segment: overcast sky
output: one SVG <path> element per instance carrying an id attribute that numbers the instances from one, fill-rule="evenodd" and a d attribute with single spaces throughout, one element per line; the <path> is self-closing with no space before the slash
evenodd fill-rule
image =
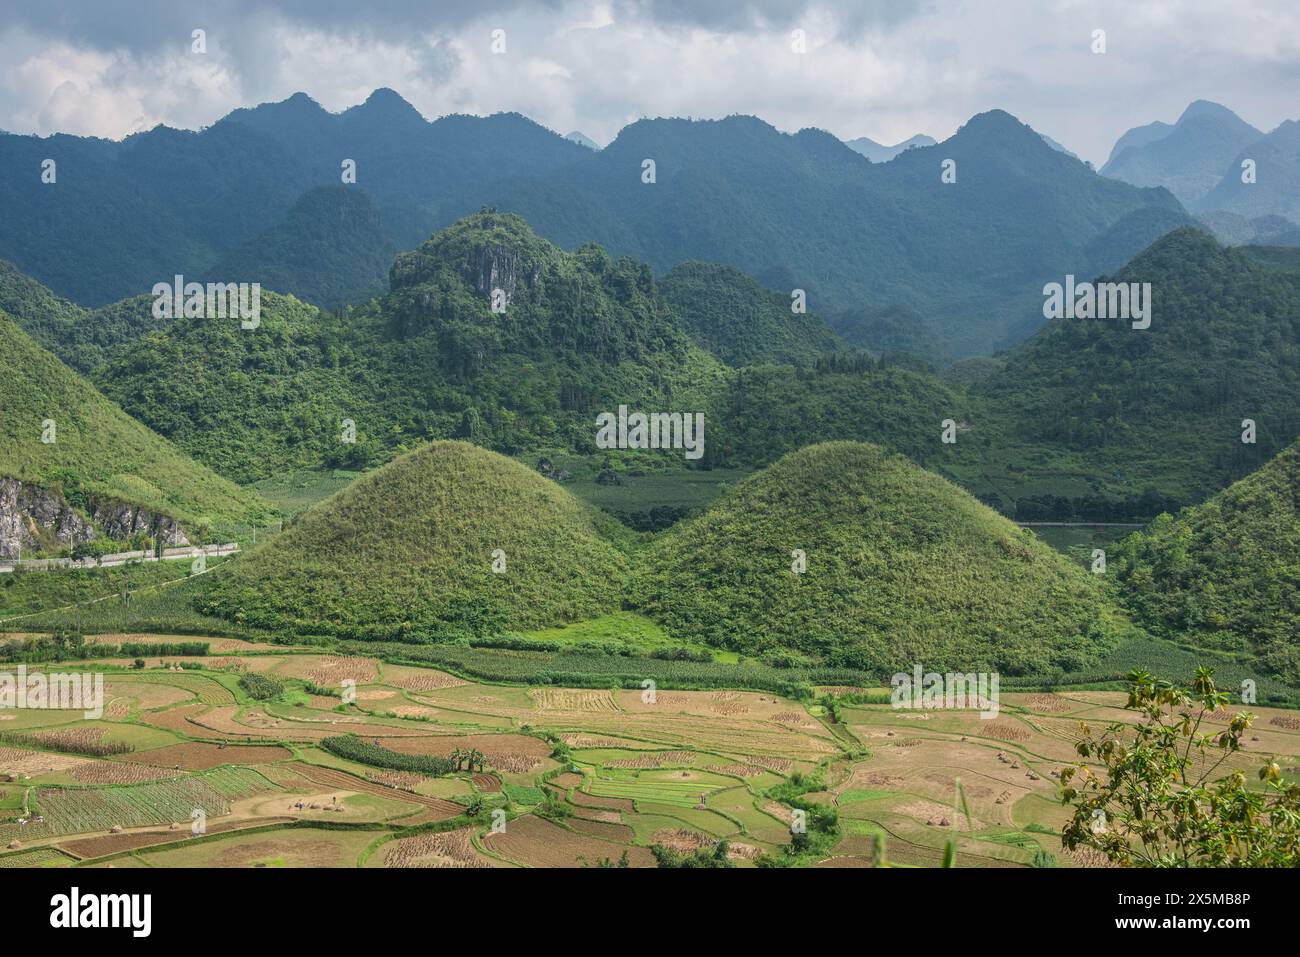
<path id="1" fill-rule="evenodd" d="M 920 131 L 943 139 L 975 113 L 1000 107 L 1099 164 L 1122 131 L 1158 118 L 1171 122 L 1196 98 L 1215 99 L 1265 131 L 1300 112 L 1300 4 L 1295 0 L 1124 0 L 1115 3 L 1074 0 L 749 0 L 565 0 L 441 2 L 434 0 L 137 0 L 0 0 L 0 128 L 25 133 L 66 132 L 117 138 L 161 123 L 190 129 L 209 125 L 232 109 L 305 92 L 333 111 L 361 102 L 375 87 L 392 87 L 430 118 L 454 112 L 518 111 L 561 133 L 578 128 L 602 144 L 637 117 L 756 114 L 784 131 L 815 125 L 846 139 L 863 135 L 891 144 Z M 206 30 L 206 53 L 191 52 L 194 29 Z M 1106 54 L 1092 53 L 1093 31 L 1106 31 Z M 492 53 L 492 33 L 504 30 L 505 53 Z M 793 30 L 805 31 L 806 53 L 793 51 Z"/>

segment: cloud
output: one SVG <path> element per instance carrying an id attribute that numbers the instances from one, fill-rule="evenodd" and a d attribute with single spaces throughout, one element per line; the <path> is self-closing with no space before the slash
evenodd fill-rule
<path id="1" fill-rule="evenodd" d="M 638 116 L 756 114 L 784 130 L 817 125 L 847 139 L 862 135 L 893 143 L 920 131 L 943 139 L 976 112 L 1001 107 L 1098 163 L 1124 129 L 1160 118 L 1172 121 L 1193 98 L 1215 99 L 1266 130 L 1295 112 L 1291 93 L 1300 74 L 1300 10 L 1288 0 L 1260 0 L 1246 7 L 1180 0 L 1134 4 L 1121 0 L 792 0 L 548 0 L 483 0 L 475 4 L 398 0 L 380 5 L 340 0 L 233 0 L 217 5 L 188 0 L 145 0 L 127 5 L 95 0 L 51 0 L 17 6 L 0 27 L 0 127 L 21 132 L 70 132 L 120 137 L 158 122 L 193 128 L 209 124 L 232 109 L 305 91 L 331 110 L 346 109 L 380 86 L 393 87 L 430 118 L 450 112 L 519 111 L 557 130 L 579 129 L 603 143 Z M 190 34 L 195 27 L 207 30 L 207 53 L 191 53 Z M 1090 52 L 1092 30 L 1107 30 L 1107 54 Z M 507 53 L 491 52 L 492 30 L 506 30 Z M 807 52 L 792 51 L 790 32 L 805 30 Z"/>

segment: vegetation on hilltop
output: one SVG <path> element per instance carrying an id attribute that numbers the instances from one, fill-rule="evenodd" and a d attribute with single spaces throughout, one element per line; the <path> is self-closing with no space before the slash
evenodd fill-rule
<path id="1" fill-rule="evenodd" d="M 927 669 L 996 670 L 1011 676 L 1077 669 L 1112 647 L 1129 628 L 1107 603 L 1100 585 L 1086 572 L 938 476 L 876 446 L 835 441 L 801 449 L 741 483 L 700 517 L 675 527 L 649 546 L 633 587 L 634 604 L 676 636 L 770 657 L 802 656 L 879 673 L 906 670 L 921 662 Z M 803 554 L 807 569 L 796 573 L 797 549 Z"/>
<path id="2" fill-rule="evenodd" d="M 1155 634 L 1219 650 L 1246 655 L 1292 683 L 1300 683 L 1300 444 L 1293 445 L 1265 466 L 1205 502 L 1174 515 L 1162 515 L 1146 529 L 1124 539 L 1111 554 L 1109 566 L 1122 597 L 1138 620 Z"/>
<path id="3" fill-rule="evenodd" d="M 626 555 L 602 536 L 601 523 L 617 524 L 579 502 L 564 489 L 514 461 L 463 442 L 432 442 L 361 479 L 303 515 L 282 534 L 255 549 L 230 568 L 203 601 L 203 610 L 254 627 L 357 638 L 385 638 L 412 641 L 441 640 L 548 626 L 594 617 L 617 609 L 628 570 Z"/>
<path id="4" fill-rule="evenodd" d="M 703 262 L 688 262 L 677 266 L 658 281 L 660 290 L 679 318 L 681 326 L 700 345 L 729 366 L 746 366 L 761 363 L 809 364 L 821 356 L 845 348 L 841 340 L 816 313 L 793 313 L 791 295 L 766 289 L 735 267 Z"/>
<path id="5" fill-rule="evenodd" d="M 87 495 L 107 497 L 176 518 L 193 530 L 268 520 L 274 510 L 253 493 L 246 491 L 197 463 L 124 412 L 30 338 L 7 316 L 0 312 L 0 364 L 7 372 L 0 380 L 0 472 L 30 483 L 58 486 L 72 505 L 85 505 Z M 42 442 L 45 420 L 54 421 L 53 442 Z"/>

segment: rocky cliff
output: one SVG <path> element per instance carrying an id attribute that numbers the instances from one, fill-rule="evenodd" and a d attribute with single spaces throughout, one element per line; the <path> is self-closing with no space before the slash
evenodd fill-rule
<path id="1" fill-rule="evenodd" d="M 123 542 L 142 530 L 170 547 L 190 544 L 181 525 L 174 519 L 137 506 L 106 498 L 92 499 L 86 513 L 71 506 L 57 489 L 50 489 L 8 477 L 0 477 L 0 558 L 15 558 L 21 549 L 28 551 L 73 546 L 101 537 Z"/>

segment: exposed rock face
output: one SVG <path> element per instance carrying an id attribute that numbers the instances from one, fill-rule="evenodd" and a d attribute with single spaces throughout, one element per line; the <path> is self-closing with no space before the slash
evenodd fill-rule
<path id="1" fill-rule="evenodd" d="M 89 517 L 67 503 L 58 491 L 0 476 L 0 558 L 16 558 L 21 549 L 32 550 L 53 540 L 62 546 L 74 546 L 101 536 L 124 541 L 142 530 L 170 546 L 190 545 L 180 524 L 173 518 L 110 499 L 99 499 L 92 502 Z"/>
<path id="2" fill-rule="evenodd" d="M 476 288 L 481 294 L 490 295 L 496 288 L 504 291 L 507 303 L 514 298 L 516 289 L 521 282 L 535 284 L 541 279 L 541 264 L 536 262 L 529 262 L 515 250 L 502 245 L 485 245 L 478 250 L 478 261 L 473 267 Z"/>

